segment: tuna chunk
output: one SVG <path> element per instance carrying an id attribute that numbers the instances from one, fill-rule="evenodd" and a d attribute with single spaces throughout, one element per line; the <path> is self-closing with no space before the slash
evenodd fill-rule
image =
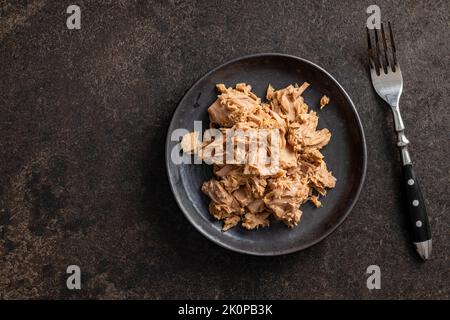
<path id="1" fill-rule="evenodd" d="M 226 88 L 222 85 L 217 85 L 221 93 L 216 101 L 209 107 L 208 112 L 210 117 L 210 121 L 223 127 L 231 127 L 240 122 L 245 122 L 250 114 L 254 113 L 260 105 L 261 100 L 251 93 L 251 87 L 244 84 L 237 84 L 236 89 L 230 88 Z"/>

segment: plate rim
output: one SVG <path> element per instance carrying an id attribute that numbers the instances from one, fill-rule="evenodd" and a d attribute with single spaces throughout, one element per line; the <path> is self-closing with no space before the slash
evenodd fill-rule
<path id="1" fill-rule="evenodd" d="M 204 74 L 187 89 L 182 96 L 172 114 L 166 135 L 165 154 L 165 164 L 170 188 L 178 206 L 181 210 L 186 218 L 194 227 L 199 232 L 205 237 L 214 243 L 226 249 L 243 254 L 255 256 L 279 256 L 302 251 L 315 245 L 329 236 L 344 222 L 355 206 L 359 198 L 365 181 L 367 168 L 367 147 L 365 135 L 361 119 L 355 106 L 352 100 L 346 91 L 342 86 L 330 73 L 320 66 L 306 59 L 294 55 L 281 53 L 269 52 L 259 53 L 246 55 L 231 59 L 210 70 Z M 338 88 L 349 102 L 357 123 L 359 133 L 361 137 L 363 154 L 363 165 L 361 178 L 356 193 L 346 211 L 332 228 L 313 241 L 305 245 L 278 251 L 256 252 L 249 250 L 241 249 L 223 242 L 209 233 L 196 223 L 187 211 L 179 195 L 174 189 L 175 182 L 169 167 L 170 157 L 170 145 L 171 141 L 170 137 L 174 120 L 174 115 L 187 95 L 195 88 L 197 84 L 215 72 L 227 66 L 240 61 L 259 57 L 281 57 L 293 59 L 308 64 L 322 72 L 337 85 Z"/>

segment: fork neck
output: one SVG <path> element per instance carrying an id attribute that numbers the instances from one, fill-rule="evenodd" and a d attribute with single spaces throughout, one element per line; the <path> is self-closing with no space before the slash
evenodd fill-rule
<path id="1" fill-rule="evenodd" d="M 404 123 L 398 105 L 399 104 L 390 104 L 393 114 L 394 119 L 395 129 L 397 132 L 406 130 L 405 129 Z"/>
<path id="2" fill-rule="evenodd" d="M 402 131 L 397 131 L 398 140 L 397 141 L 397 145 L 400 151 L 401 155 L 402 163 L 403 165 L 407 165 L 412 163 L 410 155 L 407 147 L 409 143 L 409 141 L 406 137 L 406 136 L 403 129 Z"/>
<path id="3" fill-rule="evenodd" d="M 400 151 L 403 165 L 411 164 L 412 163 L 410 155 L 407 146 L 409 145 L 409 141 L 406 136 L 405 133 L 405 128 L 401 115 L 399 108 L 397 103 L 395 104 L 391 104 L 391 107 L 393 114 L 395 126 L 395 129 L 397 133 L 397 145 Z"/>

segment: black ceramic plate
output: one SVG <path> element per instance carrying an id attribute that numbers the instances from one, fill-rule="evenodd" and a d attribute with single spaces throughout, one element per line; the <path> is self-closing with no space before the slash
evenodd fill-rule
<path id="1" fill-rule="evenodd" d="M 178 205 L 191 223 L 205 236 L 219 245 L 238 252 L 256 255 L 280 255 L 304 249 L 315 244 L 326 237 L 342 223 L 356 202 L 364 181 L 366 166 L 366 148 L 364 134 L 358 114 L 350 98 L 338 82 L 322 68 L 306 60 L 293 56 L 278 54 L 257 54 L 236 59 L 220 66 L 209 72 L 193 85 L 181 100 L 174 114 L 169 127 L 166 145 L 166 164 L 171 187 Z M 327 127 L 332 133 L 331 142 L 322 150 L 328 166 L 337 179 L 336 187 L 328 192 L 326 197 L 321 198 L 323 206 L 318 209 L 308 202 L 301 207 L 303 214 L 300 224 L 295 229 L 289 229 L 281 222 L 275 222 L 268 228 L 250 231 L 240 227 L 236 227 L 226 232 L 221 231 L 222 223 L 214 219 L 208 211 L 209 199 L 200 190 L 202 183 L 212 177 L 212 168 L 205 164 L 173 164 L 170 156 L 178 142 L 171 140 L 171 133 L 178 128 L 184 128 L 190 131 L 194 130 L 194 120 L 203 120 L 204 127 L 209 124 L 207 109 L 217 96 L 215 85 L 219 82 L 231 87 L 240 82 L 251 83 L 254 93 L 263 98 L 269 83 L 276 88 L 282 88 L 290 84 L 308 81 L 311 85 L 304 93 L 305 102 L 319 114 L 319 128 Z M 325 94 L 332 100 L 328 106 L 319 112 L 319 99 Z"/>

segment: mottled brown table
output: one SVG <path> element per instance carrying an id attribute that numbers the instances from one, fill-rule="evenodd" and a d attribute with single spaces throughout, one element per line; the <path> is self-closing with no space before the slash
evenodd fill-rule
<path id="1" fill-rule="evenodd" d="M 101 1 L 76 1 L 81 9 L 81 30 L 67 30 L 66 23 L 68 1 L 10 1 L 1 2 L 0 41 L 0 298 L 365 298 L 450 298 L 450 160 L 449 51 L 450 3 L 446 1 L 376 1 L 382 10 L 382 18 L 393 22 L 405 83 L 401 104 L 413 157 L 429 210 L 434 242 L 433 260 L 421 264 L 407 239 L 399 190 L 401 173 L 390 112 L 375 95 L 368 80 L 365 31 L 366 9 L 373 1 L 244 1 Z M 177 206 L 169 188 L 164 166 L 164 144 L 167 127 L 178 100 L 196 79 L 213 67 L 235 57 L 257 52 L 280 52 L 301 56 L 323 66 L 340 81 L 354 101 L 365 127 L 369 159 L 366 182 L 359 201 L 345 223 L 326 240 L 305 251 L 281 257 L 265 258 L 246 256 L 225 250 L 207 240 L 190 225 Z M 78 292 L 66 289 L 66 267 L 72 264 L 80 265 L 83 286 Z M 373 263 L 381 267 L 381 290 L 368 290 L 366 286 L 366 268 Z"/>

